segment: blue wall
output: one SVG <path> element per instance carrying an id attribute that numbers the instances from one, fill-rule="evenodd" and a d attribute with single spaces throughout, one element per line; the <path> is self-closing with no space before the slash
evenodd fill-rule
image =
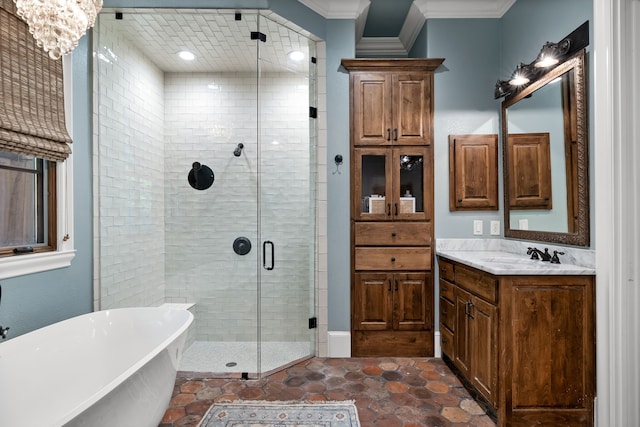
<path id="1" fill-rule="evenodd" d="M 7 338 L 14 337 L 64 319 L 91 311 L 93 302 L 92 265 L 92 144 L 90 128 L 91 119 L 90 100 L 90 76 L 87 71 L 90 58 L 88 54 L 89 37 L 84 36 L 72 57 L 73 77 L 73 95 L 74 113 L 73 142 L 72 146 L 74 167 L 74 222 L 73 226 L 74 242 L 77 251 L 70 267 L 10 279 L 2 280 L 2 301 L 0 307 L 0 324 L 11 328 Z"/>

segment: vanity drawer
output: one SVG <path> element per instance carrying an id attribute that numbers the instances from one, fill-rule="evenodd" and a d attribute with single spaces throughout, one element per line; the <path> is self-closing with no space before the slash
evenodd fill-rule
<path id="1" fill-rule="evenodd" d="M 493 303 L 497 303 L 497 287 L 498 283 L 496 279 L 482 272 L 457 264 L 455 268 L 455 284 L 466 290 Z"/>
<path id="2" fill-rule="evenodd" d="M 430 247 L 403 247 L 397 248 L 375 247 L 359 247 L 355 249 L 355 270 L 431 270 L 431 251 Z"/>
<path id="3" fill-rule="evenodd" d="M 450 283 L 444 280 L 440 279 L 439 283 L 440 285 L 440 294 L 439 292 L 440 297 L 442 297 L 446 298 L 450 301 L 455 301 L 454 296 L 454 286 Z"/>
<path id="4" fill-rule="evenodd" d="M 439 278 L 444 279 L 454 282 L 454 267 L 452 263 L 442 258 L 438 258 L 439 270 Z"/>
<path id="5" fill-rule="evenodd" d="M 453 333 L 446 328 L 441 325 L 440 332 L 441 349 L 442 353 L 446 354 L 449 358 L 453 360 L 454 355 L 453 354 Z"/>
<path id="6" fill-rule="evenodd" d="M 359 222 L 355 224 L 355 246 L 382 246 L 386 245 L 391 246 L 426 246 L 431 244 L 431 223 L 399 223 Z"/>
<path id="7" fill-rule="evenodd" d="M 450 329 L 450 330 L 455 331 L 455 307 L 453 303 L 445 298 L 440 297 L 440 322 Z"/>

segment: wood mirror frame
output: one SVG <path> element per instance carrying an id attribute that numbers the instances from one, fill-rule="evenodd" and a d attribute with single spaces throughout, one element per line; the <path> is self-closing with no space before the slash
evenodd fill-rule
<path id="1" fill-rule="evenodd" d="M 502 134 L 503 156 L 505 237 L 526 240 L 530 240 L 577 246 L 590 246 L 589 223 L 588 139 L 587 106 L 587 98 L 585 76 L 585 50 L 582 49 L 563 63 L 550 70 L 543 76 L 522 90 L 506 98 L 502 103 Z M 509 151 L 507 109 L 521 100 L 531 96 L 534 92 L 564 75 L 572 70 L 571 78 L 563 78 L 562 91 L 562 108 L 565 142 L 565 157 L 567 181 L 568 212 L 572 217 L 572 221 L 568 220 L 568 232 L 558 232 L 539 230 L 528 230 L 512 229 L 510 222 L 510 182 Z"/>

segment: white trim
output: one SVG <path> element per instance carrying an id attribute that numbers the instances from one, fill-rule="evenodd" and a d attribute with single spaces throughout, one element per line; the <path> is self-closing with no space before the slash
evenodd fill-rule
<path id="1" fill-rule="evenodd" d="M 75 250 L 67 251 L 43 252 L 34 254 L 14 256 L 0 259 L 0 279 L 5 279 L 30 274 L 61 268 L 67 267 L 71 264 L 71 260 L 75 257 Z"/>
<path id="2" fill-rule="evenodd" d="M 440 335 L 441 337 L 440 331 L 435 331 L 434 334 L 434 357 L 437 358 L 441 358 L 442 356 L 441 344 Z"/>
<path id="3" fill-rule="evenodd" d="M 341 0 L 298 0 L 299 2 L 327 19 L 356 19 L 370 4 L 370 0 L 353 0 L 349 1 Z"/>
<path id="4" fill-rule="evenodd" d="M 73 153 L 63 162 L 57 162 L 56 168 L 57 204 L 56 208 L 57 214 L 57 250 L 53 252 L 44 252 L 14 256 L 0 258 L 0 279 L 3 279 L 68 267 L 75 256 L 73 234 Z M 62 57 L 63 71 L 64 101 L 66 127 L 69 134 L 73 140 L 72 67 L 71 55 L 66 55 Z"/>
<path id="5" fill-rule="evenodd" d="M 515 2 L 517 0 L 414 0 L 414 4 L 420 9 L 426 19 L 435 18 L 499 18 L 503 16 Z"/>
<path id="6" fill-rule="evenodd" d="M 411 49 L 414 43 L 422 29 L 426 21 L 425 17 L 415 3 L 412 3 L 402 28 L 398 37 L 403 45 L 404 45 L 407 52 Z"/>
<path id="7" fill-rule="evenodd" d="M 336 358 L 351 357 L 351 337 L 350 332 L 344 331 L 328 331 L 328 357 L 332 358 Z"/>
<path id="8" fill-rule="evenodd" d="M 364 37 L 357 43 L 356 52 L 356 56 L 378 55 L 387 56 L 395 55 L 396 56 L 407 56 L 407 50 L 398 37 Z"/>

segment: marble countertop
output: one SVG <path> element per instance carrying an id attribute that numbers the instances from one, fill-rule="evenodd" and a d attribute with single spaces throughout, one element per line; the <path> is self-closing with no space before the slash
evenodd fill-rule
<path id="1" fill-rule="evenodd" d="M 566 255 L 560 255 L 561 265 L 532 259 L 526 253 L 526 247 L 513 247 L 494 242 L 479 244 L 477 239 L 444 239 L 436 244 L 436 254 L 495 275 L 595 275 L 595 269 L 591 262 L 592 256 L 592 251 L 569 248 L 549 248 L 551 253 L 555 250 L 562 250 Z M 536 244 L 542 251 L 547 245 Z"/>

